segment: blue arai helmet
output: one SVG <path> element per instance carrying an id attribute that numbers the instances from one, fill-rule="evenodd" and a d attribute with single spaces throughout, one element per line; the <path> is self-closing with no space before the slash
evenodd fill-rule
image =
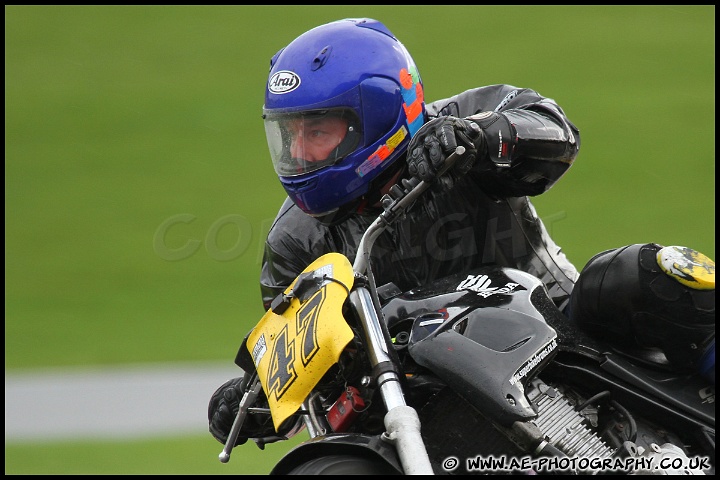
<path id="1" fill-rule="evenodd" d="M 425 121 L 425 107 L 422 83 L 415 64 L 407 50 L 382 23 L 371 19 L 345 19 L 319 26 L 301 35 L 273 56 L 266 89 L 263 115 L 269 148 L 275 170 L 288 195 L 302 210 L 326 223 L 335 223 L 360 206 L 366 195 L 375 191 L 403 165 L 396 160 L 404 155 L 410 139 Z M 339 125 L 342 131 L 331 144 L 332 150 L 320 156 L 298 153 L 298 130 L 305 142 L 314 141 L 327 132 L 314 130 L 314 125 Z"/>

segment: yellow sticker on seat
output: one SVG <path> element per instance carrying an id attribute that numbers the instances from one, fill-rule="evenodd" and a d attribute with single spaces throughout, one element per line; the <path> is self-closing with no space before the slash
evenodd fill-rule
<path id="1" fill-rule="evenodd" d="M 674 246 L 669 246 L 661 248 L 657 253 L 657 262 L 661 269 L 668 275 L 672 277 L 682 284 L 697 290 L 711 290 L 715 288 L 715 262 L 698 251 L 686 247 Z"/>

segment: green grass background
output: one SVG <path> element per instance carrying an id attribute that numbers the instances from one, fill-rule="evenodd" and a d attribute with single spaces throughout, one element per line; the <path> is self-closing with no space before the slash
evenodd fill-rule
<path id="1" fill-rule="evenodd" d="M 325 22 L 348 17 L 374 17 L 384 22 L 410 50 L 418 66 L 429 102 L 481 85 L 503 83 L 532 88 L 558 102 L 581 131 L 582 148 L 574 166 L 552 190 L 533 201 L 555 239 L 579 269 L 598 251 L 632 243 L 652 242 L 690 246 L 715 259 L 715 6 L 308 6 L 5 6 L 5 370 L 13 373 L 50 366 L 109 365 L 129 363 L 233 359 L 240 339 L 262 315 L 258 282 L 263 236 L 285 195 L 271 168 L 260 115 L 270 56 L 302 32 Z M 219 445 L 210 436 L 162 439 L 133 442 L 72 442 L 5 446 L 5 473 L 265 473 L 288 446 L 279 444 L 263 452 L 246 444 L 227 466 L 218 462 Z M 195 253 L 183 256 L 183 248 L 197 247 Z"/>

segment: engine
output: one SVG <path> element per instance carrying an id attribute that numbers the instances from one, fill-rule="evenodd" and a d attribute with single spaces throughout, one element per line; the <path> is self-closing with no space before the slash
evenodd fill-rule
<path id="1" fill-rule="evenodd" d="M 568 397 L 559 389 L 546 384 L 537 378 L 531 382 L 528 394 L 528 399 L 535 404 L 538 410 L 537 418 L 532 421 L 543 433 L 546 441 L 570 457 L 600 458 L 611 458 L 615 449 L 612 449 L 588 427 L 598 428 L 598 411 L 595 405 L 578 405 L 576 398 Z M 578 406 L 583 407 L 580 411 L 576 410 Z"/>
<path id="2" fill-rule="evenodd" d="M 681 447 L 682 441 L 661 428 L 655 427 L 643 420 L 637 419 L 619 404 L 611 399 L 608 391 L 600 392 L 586 400 L 570 389 L 549 385 L 536 377 L 528 386 L 528 399 L 537 407 L 538 415 L 532 422 L 544 436 L 544 440 L 570 458 L 583 459 L 594 459 L 598 462 L 605 460 L 614 467 L 621 465 L 632 466 L 623 473 L 636 475 L 669 474 L 703 474 L 700 469 L 690 470 L 685 467 L 692 463 Z M 666 465 L 664 469 L 656 467 Z"/>
<path id="3" fill-rule="evenodd" d="M 592 474 L 596 464 L 603 461 L 614 466 L 633 464 L 632 468 L 619 472 L 605 468 L 605 473 L 650 474 L 668 474 L 668 471 L 653 469 L 649 465 L 658 465 L 661 458 L 679 459 L 678 464 L 688 465 L 689 458 L 678 445 L 683 445 L 680 440 L 642 420 L 636 422 L 632 415 L 603 392 L 586 399 L 571 389 L 546 383 L 536 377 L 527 386 L 527 398 L 537 410 L 537 416 L 529 422 L 537 433 L 534 443 L 539 449 L 548 444 L 556 451 L 570 459 L 591 459 L 595 462 L 583 470 L 580 462 L 573 464 L 579 466 L 571 473 Z M 506 463 L 501 469 L 490 472 L 473 464 L 472 459 L 526 459 L 542 456 L 537 452 L 525 451 L 500 428 L 481 414 L 469 403 L 448 388 L 442 388 L 433 395 L 419 411 L 423 436 L 432 462 L 437 474 L 485 474 L 489 473 L 532 474 L 534 470 L 519 468 L 512 470 Z M 459 461 L 457 466 L 450 472 L 444 466 L 450 457 Z M 559 473 L 568 473 L 570 469 L 563 467 L 563 463 L 557 462 Z M 683 475 L 688 471 L 672 471 Z"/>

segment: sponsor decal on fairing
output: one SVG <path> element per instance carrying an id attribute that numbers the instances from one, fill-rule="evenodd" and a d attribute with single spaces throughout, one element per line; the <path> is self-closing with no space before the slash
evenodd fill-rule
<path id="1" fill-rule="evenodd" d="M 467 275 L 469 276 L 456 287 L 456 291 L 461 290 L 470 290 L 485 298 L 495 294 L 503 294 L 512 293 L 519 285 L 518 283 L 508 282 L 502 287 L 491 287 L 491 281 L 487 275 Z"/>

